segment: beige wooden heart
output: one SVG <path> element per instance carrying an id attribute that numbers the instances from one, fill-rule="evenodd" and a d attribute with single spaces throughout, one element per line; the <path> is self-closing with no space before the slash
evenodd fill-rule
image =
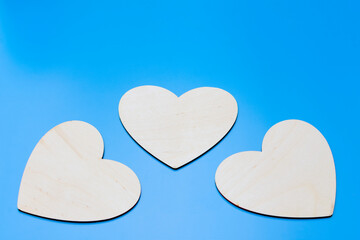
<path id="1" fill-rule="evenodd" d="M 22 179 L 18 199 L 18 209 L 24 212 L 39 216 L 58 220 L 84 222 L 97 221 L 110 219 L 129 211 L 137 202 L 141 193 L 140 183 L 134 172 L 126 166 L 115 161 L 102 159 L 104 146 L 101 135 L 94 127 L 87 123 L 79 121 L 69 121 L 55 127 L 45 134 L 35 147 L 28 161 Z"/>
<path id="2" fill-rule="evenodd" d="M 119 105 L 119 115 L 122 123 L 127 131 L 135 141 L 151 154 L 162 162 L 175 169 L 179 168 L 200 156 L 220 141 L 232 127 L 237 117 L 237 105 L 236 101 L 231 94 L 221 89 L 209 87 L 197 88 L 187 92 L 179 97 L 164 88 L 153 86 L 141 86 L 130 90 L 121 98 Z"/>
<path id="3" fill-rule="evenodd" d="M 335 203 L 336 183 L 335 168 L 332 154 L 327 142 L 320 132 L 310 124 L 297 120 L 287 120 L 274 125 L 266 134 L 263 141 L 262 152 L 251 151 L 234 154 L 222 162 L 218 167 L 215 178 L 217 188 L 226 199 L 235 205 L 250 211 L 266 215 L 295 218 L 304 218 L 327 217 L 332 215 Z"/>

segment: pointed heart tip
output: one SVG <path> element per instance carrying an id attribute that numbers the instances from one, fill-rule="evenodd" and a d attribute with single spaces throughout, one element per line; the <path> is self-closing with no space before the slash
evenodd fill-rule
<path id="1" fill-rule="evenodd" d="M 180 169 L 183 165 L 171 165 L 166 163 L 164 164 L 174 170 L 176 170 Z"/>

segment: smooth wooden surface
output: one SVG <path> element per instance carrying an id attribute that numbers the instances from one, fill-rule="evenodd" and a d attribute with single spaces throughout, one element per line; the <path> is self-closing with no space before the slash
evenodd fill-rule
<path id="1" fill-rule="evenodd" d="M 332 154 L 328 143 L 319 131 L 309 124 L 298 120 L 287 120 L 274 125 L 266 134 L 263 141 L 262 152 L 251 151 L 234 154 L 222 162 L 218 167 L 215 178 L 217 188 L 224 197 L 235 205 L 253 212 L 272 216 L 298 218 L 310 218 L 331 216 L 333 212 L 335 201 L 336 185 L 335 168 Z"/>
<path id="2" fill-rule="evenodd" d="M 84 222 L 106 220 L 120 215 L 128 211 L 137 203 L 141 193 L 140 183 L 134 172 L 126 166 L 118 162 L 102 159 L 104 147 L 101 135 L 94 127 L 87 123 L 79 121 L 69 121 L 55 127 L 45 134 L 36 146 L 31 155 L 26 166 L 21 183 L 18 199 L 18 209 L 25 212 L 39 216 L 59 220 Z"/>
<path id="3" fill-rule="evenodd" d="M 221 140 L 233 126 L 237 116 L 237 105 L 236 101 L 231 94 L 221 89 L 209 87 L 197 88 L 187 92 L 179 97 L 164 88 L 153 86 L 141 86 L 130 90 L 121 98 L 119 105 L 119 113 L 121 121 L 127 131 L 135 141 L 151 154 L 164 163 L 175 169 L 179 168 L 203 154 Z"/>

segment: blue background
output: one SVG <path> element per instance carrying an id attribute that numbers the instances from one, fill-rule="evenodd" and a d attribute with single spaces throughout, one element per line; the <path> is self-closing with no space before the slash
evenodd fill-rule
<path id="1" fill-rule="evenodd" d="M 359 239 L 360 164 L 359 157 L 360 20 L 360 2 L 356 0 L 252 1 L 152 1 L 24 1 L 0 1 L 0 102 L 1 106 L 0 131 L 1 158 L 0 163 L 0 239 Z M 112 220 L 98 223 L 80 224 L 54 221 L 28 215 L 17 210 L 17 196 L 22 174 L 28 158 L 37 142 L 46 132 L 59 123 L 74 119 L 89 122 L 99 130 L 105 141 L 105 158 L 125 163 L 138 175 L 142 185 L 142 194 L 139 202 L 129 213 Z M 337 176 L 337 195 L 334 215 L 330 218 L 307 220 L 282 219 L 257 215 L 233 206 L 220 195 L 215 186 L 214 177 L 218 165 L 227 157 L 240 151 L 260 150 L 263 136 L 270 127 L 280 121 L 293 118 L 304 120 L 318 128 L 326 138 L 333 152 Z M 230 92 L 238 100 L 239 112 L 237 123 L 223 141 L 197 160 L 177 171 L 171 169 L 149 155 L 130 138 L 120 123 L 117 110 L 120 97 L 131 88 L 145 84 L 162 86 L 179 95 L 195 87 L 210 86 L 222 88 Z"/>

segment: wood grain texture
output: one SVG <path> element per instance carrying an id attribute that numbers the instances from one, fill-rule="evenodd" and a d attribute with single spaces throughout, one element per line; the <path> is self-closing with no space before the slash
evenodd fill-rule
<path id="1" fill-rule="evenodd" d="M 122 123 L 127 131 L 135 141 L 151 154 L 158 159 L 167 165 L 175 169 L 179 168 L 198 157 L 215 145 L 224 137 L 234 124 L 237 116 L 237 105 L 236 101 L 231 94 L 221 89 L 209 87 L 197 88 L 187 92 L 179 97 L 164 88 L 153 86 L 141 86 L 130 90 L 121 98 L 119 105 L 119 115 Z"/>
<path id="2" fill-rule="evenodd" d="M 335 167 L 332 154 L 328 143 L 319 131 L 311 125 L 305 122 L 297 120 L 287 120 L 274 125 L 266 134 L 263 141 L 262 152 L 251 151 L 234 154 L 222 162 L 218 167 L 215 178 L 217 188 L 226 199 L 235 205 L 250 211 L 271 216 L 295 218 L 306 218 L 327 217 L 332 215 L 335 203 L 336 185 Z"/>
<path id="3" fill-rule="evenodd" d="M 79 121 L 69 121 L 56 126 L 43 136 L 34 149 L 27 163 L 22 179 L 18 197 L 18 209 L 24 212 L 47 218 L 66 221 L 87 222 L 111 219 L 128 211 L 137 203 L 141 193 L 140 183 L 134 172 L 126 166 L 115 161 L 102 159 L 104 147 L 103 140 L 100 134 L 94 127 L 87 123 Z"/>

